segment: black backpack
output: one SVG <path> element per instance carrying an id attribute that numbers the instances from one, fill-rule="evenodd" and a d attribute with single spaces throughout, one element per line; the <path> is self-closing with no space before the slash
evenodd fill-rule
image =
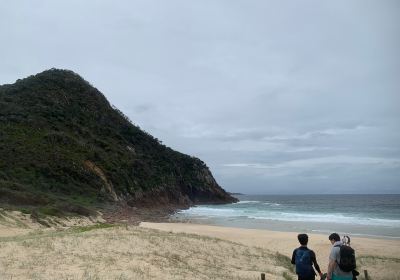
<path id="1" fill-rule="evenodd" d="M 338 245 L 334 247 L 340 247 L 340 262 L 337 262 L 340 269 L 345 272 L 350 272 L 356 269 L 356 262 L 355 253 L 354 249 L 347 245 Z"/>

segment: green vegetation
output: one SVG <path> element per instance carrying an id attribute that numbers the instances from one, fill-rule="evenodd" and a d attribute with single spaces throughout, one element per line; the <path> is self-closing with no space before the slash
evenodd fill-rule
<path id="1" fill-rule="evenodd" d="M 282 275 L 285 280 L 293 280 L 293 278 L 289 273 L 285 272 L 283 272 Z"/>
<path id="2" fill-rule="evenodd" d="M 74 227 L 71 229 L 75 232 L 86 232 L 88 231 L 100 229 L 113 227 L 116 226 L 111 224 L 105 223 L 100 223 L 96 224 L 87 226 Z"/>
<path id="3" fill-rule="evenodd" d="M 275 259 L 277 264 L 280 266 L 284 267 L 290 271 L 294 273 L 294 266 L 291 262 L 291 259 L 289 257 L 278 252 L 276 252 L 274 256 Z"/>
<path id="4" fill-rule="evenodd" d="M 357 263 L 361 265 L 366 265 L 384 262 L 386 261 L 387 262 L 400 263 L 400 258 L 387 257 L 381 256 L 364 255 L 360 255 L 362 256 L 357 257 Z"/>
<path id="5" fill-rule="evenodd" d="M 156 193 L 169 203 L 182 203 L 182 197 L 186 198 L 185 203 L 201 201 L 230 202 L 234 199 L 218 186 L 205 164 L 200 160 L 172 150 L 164 145 L 158 140 L 131 123 L 123 113 L 112 107 L 102 94 L 79 76 L 71 71 L 52 69 L 18 81 L 14 84 L 0 86 L 0 206 L 21 209 L 30 213 L 34 208 L 39 213 L 49 215 L 73 214 L 90 215 L 92 206 L 112 202 L 117 197 L 131 198 L 135 203 L 139 199 Z"/>

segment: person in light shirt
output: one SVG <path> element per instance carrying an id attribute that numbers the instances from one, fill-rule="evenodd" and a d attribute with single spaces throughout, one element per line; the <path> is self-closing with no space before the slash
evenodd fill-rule
<path id="1" fill-rule="evenodd" d="M 327 273 L 327 280 L 352 280 L 353 278 L 353 273 L 351 272 L 346 272 L 341 270 L 338 264 L 340 261 L 340 248 L 343 244 L 344 243 L 339 240 L 341 240 L 339 234 L 335 233 L 332 233 L 329 237 L 329 239 L 332 245 L 333 245 L 329 256 L 329 261 Z"/>

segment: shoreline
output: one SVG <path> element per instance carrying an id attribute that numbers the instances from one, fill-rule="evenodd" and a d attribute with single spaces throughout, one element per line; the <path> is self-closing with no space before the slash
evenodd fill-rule
<path id="1" fill-rule="evenodd" d="M 260 229 L 279 231 L 329 234 L 335 232 L 357 237 L 400 240 L 400 216 L 398 200 L 400 196 L 368 195 L 361 196 L 349 195 L 345 196 L 339 195 L 315 195 L 311 196 L 285 195 L 241 195 L 235 197 L 241 200 L 236 204 L 216 206 L 210 205 L 198 205 L 172 215 L 170 219 L 174 222 L 192 222 L 196 223 L 239 228 Z"/>
<path id="2" fill-rule="evenodd" d="M 352 237 L 367 238 L 389 240 L 400 240 L 400 236 L 387 235 L 381 234 L 353 232 L 356 231 L 362 231 L 366 229 L 371 230 L 371 227 L 330 222 L 316 222 L 294 221 L 270 220 L 264 220 L 258 224 L 253 221 L 250 223 L 246 223 L 246 221 L 240 221 L 235 219 L 206 217 L 202 218 L 197 217 L 191 218 L 192 217 L 183 218 L 172 215 L 167 220 L 149 221 L 150 222 L 161 222 L 191 224 L 207 225 L 243 229 L 250 229 L 283 232 L 301 232 L 309 234 L 324 234 L 328 235 L 333 232 L 337 232 L 341 235 L 348 235 Z M 324 228 L 323 230 L 324 225 L 327 225 L 333 229 Z M 374 228 L 380 228 L 375 226 Z"/>

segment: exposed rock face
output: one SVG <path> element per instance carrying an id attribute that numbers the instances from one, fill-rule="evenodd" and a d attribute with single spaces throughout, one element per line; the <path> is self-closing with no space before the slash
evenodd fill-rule
<path id="1" fill-rule="evenodd" d="M 98 176 L 100 177 L 103 182 L 104 189 L 103 187 L 101 190 L 103 193 L 107 193 L 114 201 L 118 201 L 119 200 L 117 195 L 116 194 L 113 186 L 111 182 L 109 182 L 105 175 L 103 171 L 92 162 L 88 160 L 84 161 L 84 166 L 89 170 L 93 172 Z"/>
<path id="2" fill-rule="evenodd" d="M 237 201 L 218 185 L 208 168 L 201 160 L 172 150 L 150 135 L 131 123 L 123 113 L 111 106 L 102 93 L 72 71 L 52 69 L 16 82 L 15 84 L 0 86 L 0 203 L 17 204 L 32 207 L 53 207 L 59 209 L 74 209 L 66 205 L 75 205 L 87 204 L 125 202 L 132 206 L 173 205 L 179 207 L 185 207 L 199 203 L 228 203 Z"/>

